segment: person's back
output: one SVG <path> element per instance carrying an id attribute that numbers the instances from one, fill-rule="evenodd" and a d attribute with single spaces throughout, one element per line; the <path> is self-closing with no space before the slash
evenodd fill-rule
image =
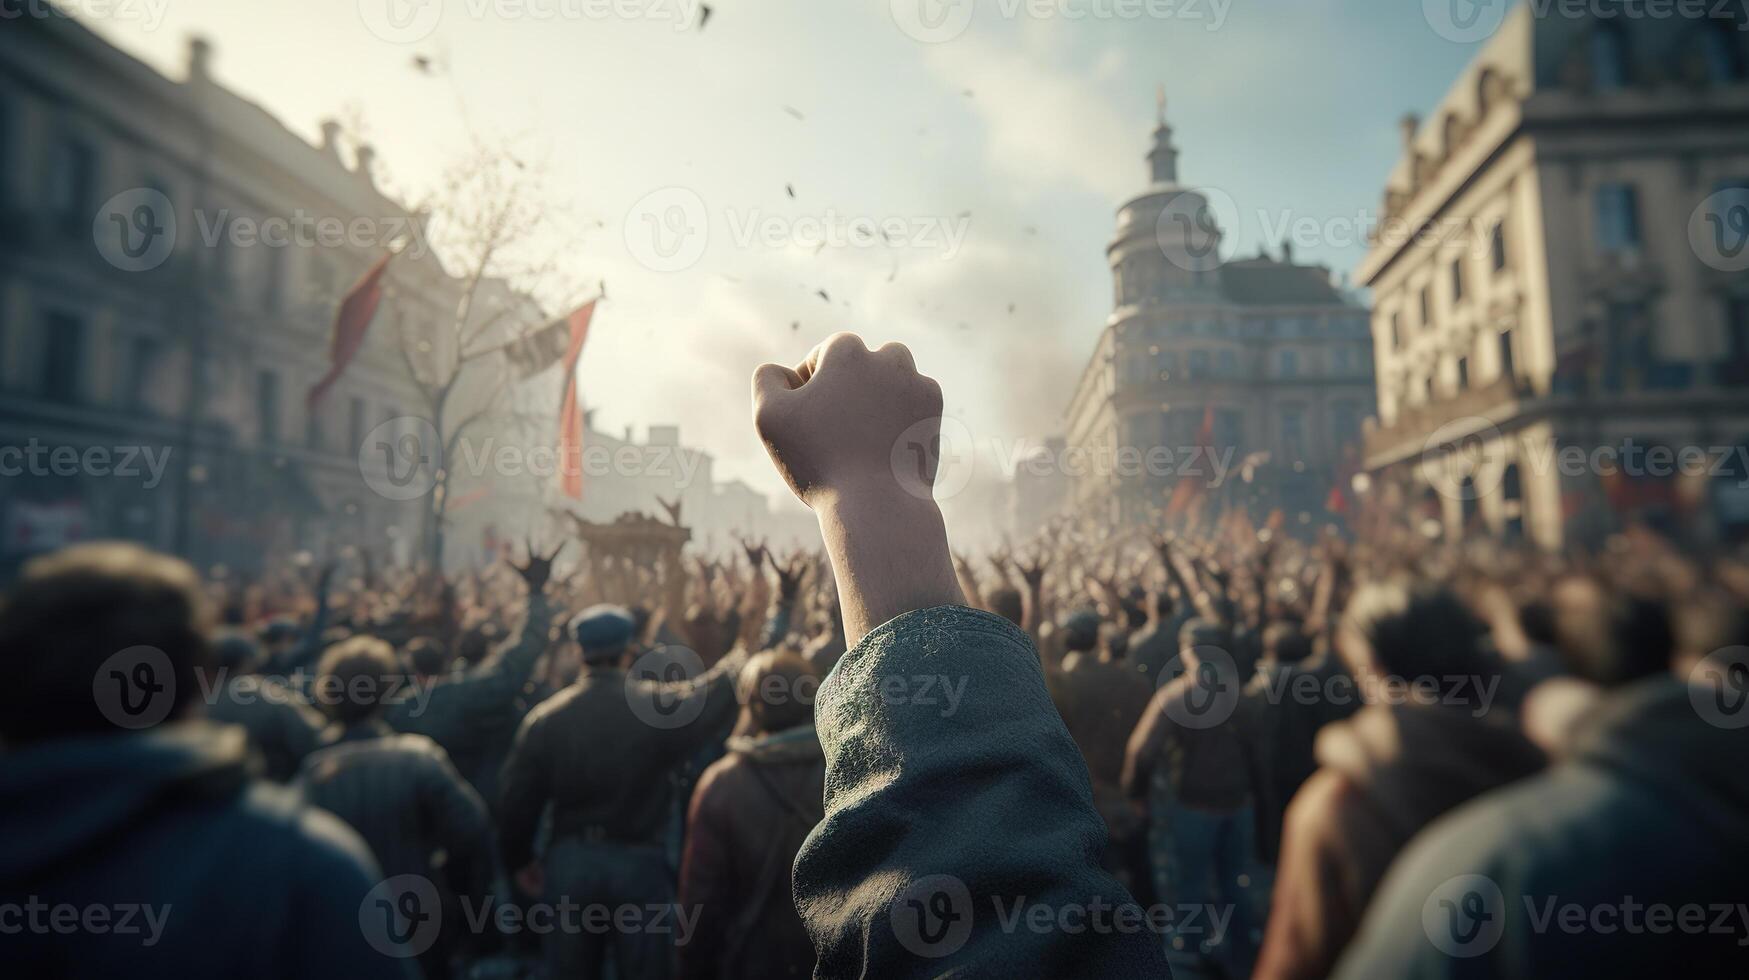
<path id="1" fill-rule="evenodd" d="M 336 744 L 310 755 L 299 780 L 308 802 L 340 817 L 363 837 L 387 877 L 403 874 L 432 875 L 431 856 L 440 849 L 458 862 L 464 857 L 482 859 L 488 851 L 487 818 L 484 804 L 452 766 L 441 748 L 423 736 L 398 734 L 380 724 L 356 727 L 340 737 Z"/>
<path id="2" fill-rule="evenodd" d="M 0 611 L 0 665 L 12 682 L 0 688 L 0 905 L 24 911 L 26 928 L 5 938 L 4 969 L 17 976 L 262 977 L 401 977 L 415 974 L 386 936 L 361 929 L 360 910 L 380 878 L 360 839 L 335 818 L 304 806 L 292 792 L 250 779 L 244 731 L 187 719 L 199 691 L 197 674 L 206 664 L 206 619 L 194 574 L 186 565 L 128 544 L 77 547 L 31 563 Z"/>
<path id="3" fill-rule="evenodd" d="M 387 705 L 383 718 L 395 731 L 426 736 L 443 748 L 454 765 L 483 797 L 492 798 L 496 794 L 498 774 L 521 719 L 515 701 L 528 684 L 538 659 L 547 650 L 552 607 L 543 592 L 557 549 L 550 556 L 531 554 L 526 565 L 514 566 L 527 585 L 527 606 L 523 625 L 516 638 L 457 677 L 435 675 L 422 678 L 418 690 Z"/>
<path id="4" fill-rule="evenodd" d="M 1577 730 L 1568 759 L 1545 772 L 1457 809 L 1414 841 L 1397 860 L 1335 975 L 1354 980 L 1376 977 L 1548 977 L 1742 976 L 1749 965 L 1749 925 L 1743 918 L 1743 869 L 1749 866 L 1749 771 L 1741 761 L 1742 731 L 1714 721 L 1741 721 L 1742 704 L 1722 715 L 1707 701 L 1727 693 L 1664 678 L 1639 682 L 1611 695 Z"/>
<path id="5" fill-rule="evenodd" d="M 744 658 L 735 652 L 692 681 L 663 683 L 627 674 L 626 663 L 635 626 L 627 609 L 602 606 L 582 611 L 569 629 L 582 652 L 584 668 L 576 681 L 529 712 L 519 730 L 500 780 L 499 845 L 504 863 L 527 892 L 551 902 L 572 901 L 588 906 L 658 908 L 673 903 L 673 886 L 663 845 L 673 794 L 672 771 L 689 755 L 730 729 L 736 706 L 731 680 Z M 548 934 L 543 945 L 549 974 L 590 977 L 601 975 L 610 948 L 620 975 L 659 977 L 669 976 L 674 934 L 616 928 L 606 931 Z M 550 813 L 550 842 L 540 861 L 534 859 L 536 839 L 544 814 Z"/>
<path id="6" fill-rule="evenodd" d="M 1480 647 L 1482 627 L 1452 595 L 1440 589 L 1390 582 L 1368 586 L 1355 597 L 1343 619 L 1340 651 L 1372 701 L 1348 720 L 1325 726 L 1315 743 L 1319 768 L 1288 806 L 1269 924 L 1256 976 L 1273 980 L 1325 976 L 1350 940 L 1381 879 L 1401 848 L 1433 820 L 1468 800 L 1540 770 L 1545 757 L 1500 710 L 1490 715 L 1492 693 L 1498 691 L 1499 665 Z M 1437 698 L 1409 696 L 1414 690 L 1437 692 Z M 1399 691 L 1403 704 L 1383 697 Z"/>
<path id="7" fill-rule="evenodd" d="M 743 726 L 755 731 L 729 739 L 727 754 L 708 768 L 698 782 L 689 808 L 686 845 L 679 885 L 680 906 L 698 915 L 694 932 L 680 948 L 680 976 L 686 980 L 713 978 L 803 978 L 813 976 L 815 953 L 791 897 L 790 876 L 796 854 L 824 813 L 825 758 L 811 722 L 813 688 L 819 680 L 799 657 L 768 652 L 752 659 L 741 676 Z"/>

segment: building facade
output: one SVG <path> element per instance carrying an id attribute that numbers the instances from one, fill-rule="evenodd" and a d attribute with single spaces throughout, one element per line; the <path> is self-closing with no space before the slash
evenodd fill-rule
<path id="1" fill-rule="evenodd" d="M 1404 120 L 1404 152 L 1385 193 L 1384 216 L 1358 278 L 1372 289 L 1379 418 L 1367 428 L 1367 464 L 1381 508 L 1414 513 L 1428 535 L 1484 531 L 1528 538 L 1547 548 L 1608 529 L 1628 512 L 1651 523 L 1740 536 L 1749 520 L 1742 459 L 1733 453 L 1749 433 L 1749 150 L 1749 38 L 1740 10 L 1727 18 L 1571 17 L 1521 4 L 1426 120 Z"/>
<path id="2" fill-rule="evenodd" d="M 327 369 L 330 328 L 338 299 L 395 237 L 404 242 L 419 218 L 376 189 L 370 148 L 360 146 L 350 166 L 341 160 L 338 125 L 328 124 L 322 146 L 309 145 L 262 110 L 213 82 L 208 44 L 192 41 L 184 79 L 168 79 L 63 16 L 13 18 L 0 38 L 0 346 L 0 453 L 10 465 L 0 487 L 1 565 L 9 566 L 37 551 L 84 538 L 120 537 L 183 552 L 200 563 L 250 567 L 272 550 L 345 542 L 405 561 L 420 529 L 421 508 L 371 492 L 362 477 L 360 448 L 371 430 L 419 405 L 390 329 L 375 329 L 345 377 L 312 412 L 303 395 Z M 451 284 L 433 255 L 397 260 L 389 275 L 399 315 L 419 325 L 445 315 Z M 166 460 L 160 472 L 135 476 L 147 458 Z"/>
<path id="3" fill-rule="evenodd" d="M 1324 520 L 1330 490 L 1358 460 L 1362 421 L 1374 411 L 1368 310 L 1333 284 L 1327 267 L 1295 264 L 1290 244 L 1279 254 L 1223 261 L 1224 235 L 1206 193 L 1179 183 L 1177 149 L 1163 111 L 1148 158 L 1150 186 L 1118 209 L 1116 233 L 1107 251 L 1114 282 L 1114 306 L 1067 409 L 1068 506 L 1127 524 L 1157 520 L 1182 479 L 1201 484 L 1200 499 L 1267 511 L 1280 508 L 1302 525 Z"/>

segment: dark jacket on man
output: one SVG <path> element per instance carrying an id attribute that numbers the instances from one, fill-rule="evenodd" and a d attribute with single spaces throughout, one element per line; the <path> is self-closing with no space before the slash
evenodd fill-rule
<path id="1" fill-rule="evenodd" d="M 0 904 L 105 911 L 103 928 L 79 928 L 77 936 L 30 928 L 4 939 L 0 970 L 17 977 L 266 978 L 340 977 L 397 980 L 418 976 L 411 960 L 394 958 L 373 949 L 360 925 L 360 908 L 381 877 L 358 836 L 329 814 L 304 806 L 294 792 L 249 778 L 245 734 L 239 728 L 189 721 L 144 732 L 60 739 L 0 750 Z M 158 932 L 142 906 L 156 911 Z"/>
<path id="2" fill-rule="evenodd" d="M 1038 654 L 1026 634 L 1000 616 L 955 606 L 905 613 L 873 631 L 843 657 L 818 694 L 815 717 L 827 763 L 825 817 L 804 845 L 795 863 L 793 887 L 798 909 L 816 947 L 819 977 L 1169 977 L 1160 936 L 1143 928 L 1111 929 L 1112 920 L 1141 921 L 1132 896 L 1098 865 L 1106 833 L 1094 805 L 1086 765 L 1048 698 Z M 957 710 L 946 711 L 940 696 L 925 696 L 919 677 L 970 678 Z M 1066 908 L 1078 928 L 1033 929 L 1026 918 L 1040 908 L 1057 923 Z"/>
<path id="3" fill-rule="evenodd" d="M 476 872 L 490 864 L 491 845 L 485 804 L 452 766 L 442 748 L 423 736 L 397 734 L 379 721 L 361 723 L 341 733 L 335 744 L 311 755 L 306 761 L 299 780 L 309 802 L 342 818 L 366 840 L 386 877 L 411 873 L 435 880 L 439 876 L 432 857 L 442 851 L 450 865 Z"/>
<path id="4" fill-rule="evenodd" d="M 681 907 L 698 909 L 698 921 L 690 941 L 680 947 L 680 977 L 686 980 L 753 980 L 812 977 L 815 953 L 791 897 L 790 876 L 796 852 L 823 815 L 824 757 L 812 724 L 774 734 L 730 739 L 727 755 L 705 770 L 692 797 L 679 888 Z"/>
<path id="5" fill-rule="evenodd" d="M 1096 805 L 1112 834 L 1131 832 L 1134 812 L 1122 792 L 1121 780 L 1126 742 L 1146 709 L 1153 691 L 1147 680 L 1120 662 L 1107 662 L 1090 653 L 1074 652 L 1065 657 L 1062 670 L 1047 673 L 1048 689 L 1060 716 L 1088 766 Z"/>
<path id="6" fill-rule="evenodd" d="M 1744 869 L 1749 867 L 1749 767 L 1743 764 L 1744 729 L 1714 724 L 1722 716 L 1705 700 L 1743 695 L 1656 678 L 1614 693 L 1576 730 L 1566 762 L 1456 810 L 1414 841 L 1399 857 L 1335 975 L 1342 978 L 1574 977 L 1611 978 L 1744 976 L 1749 963 L 1744 915 Z M 1460 915 L 1435 918 L 1462 956 L 1436 948 L 1423 908 L 1431 905 Z M 1561 924 L 1577 908 L 1584 928 Z"/>
<path id="7" fill-rule="evenodd" d="M 438 681 L 425 695 L 425 701 L 409 697 L 390 703 L 383 718 L 396 731 L 427 736 L 445 750 L 454 766 L 487 801 L 495 798 L 501 768 L 521 719 L 517 701 L 528 683 L 536 663 L 547 648 L 552 615 L 549 600 L 539 592 L 529 596 L 526 619 L 517 638 L 460 677 Z"/>
<path id="8" fill-rule="evenodd" d="M 259 675 L 246 674 L 229 678 L 206 710 L 207 718 L 213 722 L 240 726 L 247 734 L 251 750 L 260 758 L 265 777 L 284 783 L 296 775 L 305 758 L 323 744 L 324 721 L 319 713 L 291 688 L 273 679 Z"/>
<path id="9" fill-rule="evenodd" d="M 707 742 L 726 733 L 739 709 L 732 686 L 741 658 L 726 658 L 694 682 L 666 685 L 634 677 L 615 667 L 586 668 L 576 682 L 529 712 L 517 734 L 501 779 L 499 843 L 506 868 L 515 871 L 530 862 L 543 807 L 551 803 L 553 836 L 575 835 L 598 841 L 639 844 L 660 843 L 671 810 L 671 771 Z"/>

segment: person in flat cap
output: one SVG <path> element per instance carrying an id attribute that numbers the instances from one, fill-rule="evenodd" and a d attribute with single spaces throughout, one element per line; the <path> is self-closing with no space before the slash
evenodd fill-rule
<path id="1" fill-rule="evenodd" d="M 622 606 L 610 604 L 599 604 L 584 610 L 571 619 L 568 630 L 583 653 L 584 661 L 617 659 L 624 654 L 633 636 L 635 621 L 630 610 Z"/>
<path id="2" fill-rule="evenodd" d="M 548 903 L 673 909 L 676 891 L 664 844 L 673 802 L 671 773 L 708 743 L 726 738 L 739 710 L 733 687 L 746 652 L 736 651 L 705 672 L 697 654 L 679 647 L 658 647 L 635 657 L 636 616 L 624 606 L 600 605 L 583 610 L 569 622 L 568 634 L 581 653 L 582 667 L 574 682 L 530 712 L 519 728 L 500 779 L 499 840 L 502 862 L 529 896 Z M 601 977 L 611 954 L 617 976 L 665 978 L 674 973 L 676 930 L 618 929 L 607 931 L 555 929 L 542 939 L 548 976 Z M 551 803 L 553 832 L 544 857 L 536 859 L 534 847 L 542 812 Z"/>

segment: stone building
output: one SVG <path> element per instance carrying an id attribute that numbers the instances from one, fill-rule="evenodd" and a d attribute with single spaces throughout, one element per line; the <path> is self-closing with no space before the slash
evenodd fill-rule
<path id="1" fill-rule="evenodd" d="M 1149 153 L 1149 188 L 1122 205 L 1108 255 L 1114 282 L 1114 307 L 1067 409 L 1065 458 L 1070 479 L 1069 506 L 1129 524 L 1155 520 L 1181 478 L 1204 484 L 1209 500 L 1306 516 L 1298 524 L 1324 519 L 1330 488 L 1357 462 L 1362 420 L 1374 411 L 1368 311 L 1332 283 L 1328 268 L 1294 263 L 1290 244 L 1279 255 L 1223 260 L 1224 234 L 1206 191 L 1180 184 L 1177 148 L 1163 112 Z M 1240 463 L 1251 460 L 1250 481 L 1240 479 Z"/>
<path id="2" fill-rule="evenodd" d="M 1749 523 L 1743 464 L 1734 454 L 1749 432 L 1749 124 L 1748 39 L 1741 10 L 1727 18 L 1536 15 L 1535 5 L 1520 4 L 1426 120 L 1404 120 L 1404 152 L 1387 185 L 1383 220 L 1357 278 L 1372 289 L 1379 418 L 1366 434 L 1367 464 L 1381 510 L 1413 513 L 1428 535 L 1480 532 L 1527 536 L 1547 548 L 1606 529 L 1629 512 L 1658 526 L 1687 525 L 1703 533 L 1740 534 Z"/>
<path id="3" fill-rule="evenodd" d="M 10 19 L 0 37 L 0 320 L 0 446 L 77 455 L 76 466 L 30 466 L 0 483 L 0 564 L 9 567 L 33 552 L 81 538 L 122 537 L 184 552 L 201 562 L 250 567 L 273 549 L 323 546 L 330 540 L 372 546 L 381 556 L 405 559 L 419 530 L 419 507 L 370 492 L 361 478 L 360 448 L 368 431 L 418 404 L 389 329 L 376 329 L 351 369 L 313 414 L 304 410 L 304 394 L 326 369 L 330 328 L 337 300 L 390 242 L 411 235 L 418 218 L 376 188 L 368 146 L 343 163 L 336 124 L 327 125 L 323 145 L 310 146 L 264 111 L 213 82 L 209 44 L 191 41 L 184 78 L 168 79 L 63 16 Z M 433 255 L 398 259 L 388 275 L 415 324 L 444 315 L 449 282 Z M 168 458 L 157 478 L 127 475 L 101 458 Z"/>

